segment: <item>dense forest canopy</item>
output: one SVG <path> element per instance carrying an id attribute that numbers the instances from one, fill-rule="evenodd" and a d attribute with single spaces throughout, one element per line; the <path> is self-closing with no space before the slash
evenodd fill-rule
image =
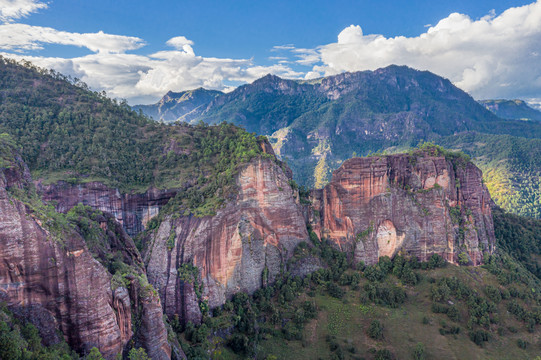
<path id="1" fill-rule="evenodd" d="M 21 146 L 23 156 L 35 177 L 48 182 L 59 180 L 78 182 L 98 180 L 126 191 L 146 189 L 150 186 L 161 187 L 182 187 L 197 183 L 199 177 L 224 172 L 230 177 L 240 164 L 261 153 L 259 142 L 254 135 L 229 124 L 210 126 L 201 123 L 197 126 L 160 124 L 134 111 L 123 101 L 110 100 L 104 93 L 91 92 L 85 84 L 52 71 L 40 69 L 27 62 L 20 63 L 0 57 L 0 133 L 9 133 Z"/>

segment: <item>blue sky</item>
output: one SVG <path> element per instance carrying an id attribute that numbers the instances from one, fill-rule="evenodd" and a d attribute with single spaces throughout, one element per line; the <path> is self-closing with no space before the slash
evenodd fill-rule
<path id="1" fill-rule="evenodd" d="M 28 59 L 41 66 L 52 68 L 82 79 L 96 90 L 106 90 L 111 96 L 126 98 L 132 103 L 155 101 L 168 90 L 178 91 L 200 86 L 228 91 L 238 84 L 249 82 L 269 72 L 288 78 L 306 78 L 331 75 L 339 72 L 372 69 L 394 63 L 430 70 L 448 78 L 477 98 L 520 97 L 535 102 L 541 97 L 541 62 L 538 57 L 541 50 L 541 3 L 529 1 L 345 1 L 244 1 L 166 1 L 154 2 L 89 0 L 0 0 L 0 51 L 6 56 Z"/>

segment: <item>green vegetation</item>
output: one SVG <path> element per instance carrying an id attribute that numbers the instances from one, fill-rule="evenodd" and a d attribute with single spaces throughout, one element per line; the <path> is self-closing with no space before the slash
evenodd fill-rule
<path id="1" fill-rule="evenodd" d="M 60 343 L 50 346 L 43 345 L 38 329 L 29 322 L 21 321 L 10 312 L 4 304 L 0 304 L 0 359 L 13 360 L 33 360 L 31 359 L 55 360 L 59 359 L 64 360 L 79 359 L 79 356 L 71 350 L 65 341 L 61 341 Z"/>
<path id="2" fill-rule="evenodd" d="M 454 166 L 465 167 L 471 160 L 470 156 L 460 151 L 454 151 L 446 149 L 443 147 L 430 142 L 421 141 L 416 148 L 409 150 L 408 154 L 415 158 L 425 156 L 431 156 L 438 157 L 442 156 L 451 161 Z"/>
<path id="3" fill-rule="evenodd" d="M 160 144 L 164 139 L 157 124 L 147 118 L 138 115 L 130 109 L 126 103 L 111 100 L 102 93 L 90 92 L 84 83 L 65 77 L 55 72 L 37 68 L 28 63 L 19 64 L 5 58 L 0 58 L 0 92 L 2 99 L 0 106 L 0 131 L 11 134 L 21 146 L 23 156 L 32 171 L 46 178 L 50 174 L 62 172 L 65 179 L 72 177 L 97 178 L 117 186 L 138 185 L 148 185 L 152 180 L 151 166 L 160 158 Z"/>
<path id="4" fill-rule="evenodd" d="M 498 240 L 498 245 L 515 259 L 525 266 L 527 270 L 541 279 L 541 220 L 536 220 L 507 213 L 500 209 L 493 209 L 495 233 Z"/>
<path id="5" fill-rule="evenodd" d="M 491 196 L 498 205 L 508 211 L 519 215 L 537 218 L 541 218 L 541 139 L 527 139 L 519 137 L 506 135 L 494 135 L 471 132 L 441 139 L 439 143 L 447 147 L 461 150 L 470 155 L 475 163 L 483 172 L 484 182 L 490 192 Z"/>
<path id="6" fill-rule="evenodd" d="M 131 360 L 151 360 L 149 356 L 147 355 L 146 351 L 142 348 L 132 348 L 129 353 L 128 355 L 128 359 Z"/>
<path id="7" fill-rule="evenodd" d="M 302 244 L 294 256 L 295 262 L 310 256 L 319 257 L 325 266 L 304 278 L 284 274 L 273 284 L 256 291 L 252 297 L 242 293 L 237 294 L 222 307 L 211 310 L 212 316 L 204 316 L 202 327 L 195 327 L 191 324 L 176 327 L 176 333 L 190 359 L 203 357 L 210 352 L 212 359 L 264 359 L 285 358 L 308 359 L 357 359 L 361 357 L 370 359 L 499 358 L 503 351 L 512 358 L 526 358 L 535 356 L 541 348 L 538 332 L 541 325 L 541 281 L 532 275 L 518 262 L 504 252 L 485 257 L 486 265 L 481 267 L 449 266 L 439 255 L 433 255 L 426 263 L 398 255 L 392 260 L 384 256 L 376 265 L 350 264 L 346 256 L 325 239 L 320 240 L 308 229 L 314 244 Z M 229 335 L 222 337 L 211 336 L 216 331 L 223 334 L 226 328 Z"/>
<path id="8" fill-rule="evenodd" d="M 259 143 L 265 140 L 232 125 L 224 123 L 218 126 L 208 126 L 202 123 L 196 126 L 159 124 L 131 110 L 126 103 L 108 99 L 105 94 L 89 91 L 87 86 L 76 79 L 67 78 L 55 72 L 37 68 L 28 63 L 19 63 L 0 57 L 0 133 L 8 133 L 21 147 L 22 155 L 34 176 L 48 183 L 63 180 L 74 183 L 100 180 L 110 186 L 118 187 L 123 191 L 144 191 L 150 186 L 161 188 L 185 188 L 171 204 L 169 210 L 191 213 L 197 216 L 211 215 L 234 191 L 233 179 L 240 166 L 256 156 L 273 157 L 262 153 Z"/>
<path id="9" fill-rule="evenodd" d="M 161 167 L 160 175 L 158 179 L 160 183 L 172 185 L 171 187 L 185 183 L 189 184 L 186 190 L 178 193 L 160 212 L 161 217 L 171 214 L 186 215 L 192 214 L 197 217 L 212 216 L 225 201 L 236 193 L 235 177 L 243 164 L 245 164 L 255 157 L 261 157 L 275 159 L 272 155 L 264 154 L 259 143 L 265 140 L 229 124 L 223 123 L 217 126 L 208 126 L 203 124 L 192 126 L 181 124 L 174 127 L 186 130 L 174 140 L 181 147 L 191 149 L 188 153 L 175 154 L 170 152 Z M 170 178 L 179 179 L 175 181 Z"/>
<path id="10" fill-rule="evenodd" d="M 94 346 L 86 357 L 86 360 L 105 360 L 99 350 L 95 347 Z"/>

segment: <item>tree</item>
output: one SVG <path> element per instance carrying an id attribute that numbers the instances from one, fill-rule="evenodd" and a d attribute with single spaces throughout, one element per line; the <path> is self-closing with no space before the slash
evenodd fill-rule
<path id="1" fill-rule="evenodd" d="M 99 350 L 95 347 L 93 347 L 90 352 L 86 357 L 87 360 L 105 360 Z"/>
<path id="2" fill-rule="evenodd" d="M 151 360 L 149 356 L 147 355 L 146 351 L 142 348 L 132 348 L 129 353 L 128 355 L 128 359 L 131 360 Z"/>
<path id="3" fill-rule="evenodd" d="M 469 264 L 469 260 L 468 256 L 465 252 L 461 252 L 458 256 L 458 263 L 463 266 L 464 266 Z"/>
<path id="4" fill-rule="evenodd" d="M 23 344 L 23 340 L 18 335 L 15 331 L 11 331 L 9 327 L 6 322 L 2 321 L 0 323 L 0 359 L 18 359 L 21 357 L 22 353 L 21 345 Z"/>

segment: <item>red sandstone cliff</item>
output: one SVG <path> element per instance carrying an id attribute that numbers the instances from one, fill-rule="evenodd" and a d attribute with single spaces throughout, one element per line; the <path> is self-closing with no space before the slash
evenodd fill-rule
<path id="1" fill-rule="evenodd" d="M 157 231 L 153 234 L 148 251 L 145 256 L 149 281 L 159 290 L 168 317 L 177 314 L 183 319 L 198 322 L 200 317 L 198 302 L 206 300 L 211 308 L 220 305 L 237 292 L 242 291 L 250 293 L 261 287 L 265 274 L 272 281 L 290 257 L 296 245 L 302 241 L 307 241 L 308 235 L 301 209 L 282 169 L 274 162 L 268 159 L 254 159 L 242 169 L 237 177 L 238 195 L 217 212 L 216 216 L 199 218 L 182 216 L 175 219 L 170 217 L 163 221 Z M 198 279 L 192 281 L 184 276 L 179 276 L 178 270 L 184 263 L 197 267 Z M 202 283 L 202 292 L 198 295 L 197 283 Z M 171 233 L 174 237 L 174 243 L 167 245 Z"/>
<path id="2" fill-rule="evenodd" d="M 154 216 L 158 214 L 160 208 L 168 202 L 176 194 L 178 190 L 160 190 L 152 188 L 141 194 L 123 194 L 117 189 L 109 187 L 99 182 L 92 182 L 81 184 L 73 185 L 63 181 L 60 181 L 54 184 L 45 185 L 40 182 L 35 183 L 44 201 L 55 205 L 55 209 L 60 212 L 65 213 L 75 206 L 80 203 L 109 214 L 113 215 L 120 224 L 122 224 L 126 231 L 130 236 L 134 236 L 143 230 L 147 222 Z"/>
<path id="3" fill-rule="evenodd" d="M 143 325 L 150 329 L 147 335 L 151 340 L 142 343 L 153 359 L 168 359 L 171 353 L 164 325 L 161 319 L 161 306 L 157 296 L 145 295 L 136 292 L 137 306 L 133 306 L 134 297 L 125 287 L 112 288 L 110 274 L 91 254 L 82 237 L 75 230 L 67 228 L 58 233 L 49 232 L 41 223 L 51 219 L 42 219 L 7 189 L 18 189 L 24 193 L 31 184 L 30 174 L 19 156 L 15 155 L 12 162 L 0 169 L 0 297 L 16 312 L 30 317 L 40 329 L 46 343 L 55 342 L 56 330 L 61 330 L 69 344 L 78 352 L 86 352 L 96 345 L 107 359 L 115 358 L 133 336 L 132 315 L 134 310 L 142 315 Z"/>
<path id="4" fill-rule="evenodd" d="M 483 251 L 493 252 L 495 242 L 489 192 L 482 182 L 482 172 L 470 162 L 454 163 L 444 157 L 393 155 L 381 157 L 355 158 L 346 161 L 333 175 L 332 180 L 324 189 L 312 191 L 314 210 L 312 217 L 312 226 L 317 233 L 331 239 L 345 251 L 352 251 L 355 260 L 374 265 L 381 256 L 393 256 L 400 251 L 414 255 L 423 261 L 436 252 L 451 262 L 457 262 L 458 254 L 463 252 L 469 256 L 470 263 L 476 265 L 481 264 Z"/>

